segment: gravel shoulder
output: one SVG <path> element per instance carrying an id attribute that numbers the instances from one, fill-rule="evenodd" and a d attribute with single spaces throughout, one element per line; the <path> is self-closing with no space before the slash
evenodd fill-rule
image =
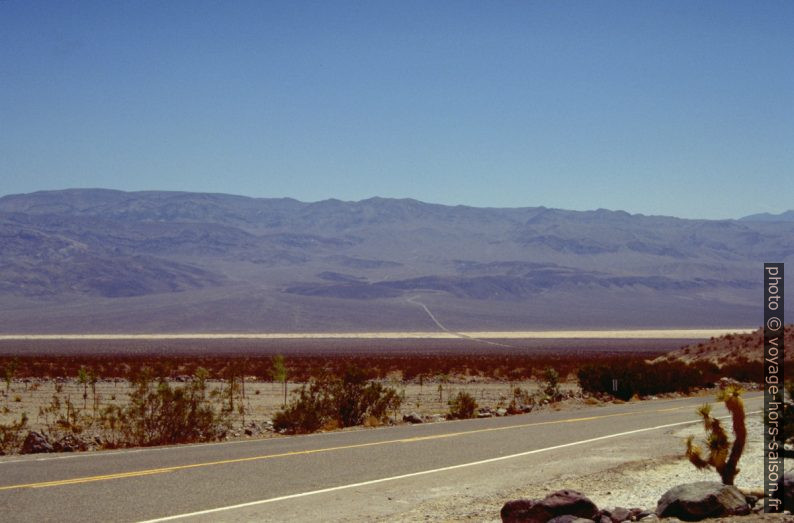
<path id="1" fill-rule="evenodd" d="M 521 498 L 541 498 L 553 491 L 565 488 L 581 491 L 601 508 L 622 507 L 638 507 L 653 511 L 661 495 L 675 485 L 691 482 L 719 480 L 715 471 L 699 471 L 683 457 L 684 441 L 691 433 L 700 438 L 703 434 L 702 425 L 694 424 L 686 427 L 662 431 L 640 442 L 632 442 L 629 447 L 619 442 L 614 445 L 599 447 L 586 456 L 577 456 L 577 470 L 589 470 L 586 475 L 564 466 L 550 462 L 542 476 L 506 469 L 507 473 L 513 472 L 512 478 L 456 493 L 440 490 L 435 493 L 427 492 L 409 501 L 410 509 L 397 515 L 391 513 L 377 521 L 500 521 L 499 512 L 505 501 Z M 741 470 L 736 482 L 739 488 L 751 490 L 763 489 L 763 426 L 760 414 L 747 416 L 748 442 L 740 463 Z M 750 515 L 742 518 L 723 518 L 712 521 L 794 521 L 794 516 L 770 515 Z"/>

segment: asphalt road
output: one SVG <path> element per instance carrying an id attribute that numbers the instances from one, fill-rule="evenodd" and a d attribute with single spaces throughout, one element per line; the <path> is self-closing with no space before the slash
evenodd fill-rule
<path id="1" fill-rule="evenodd" d="M 695 422 L 694 408 L 705 401 L 701 398 L 659 400 L 595 407 L 572 411 L 546 411 L 519 416 L 350 431 L 250 441 L 61 455 L 0 457 L 0 519 L 6 521 L 141 521 L 168 518 L 190 521 L 233 521 L 364 520 L 376 515 L 399 515 L 400 504 L 383 505 L 398 493 L 405 494 L 418 489 L 445 489 L 452 495 L 465 484 L 467 488 L 494 481 L 519 470 L 541 475 L 564 465 L 584 473 L 604 459 L 599 454 L 614 455 L 616 445 L 625 451 L 640 441 L 647 443 L 682 425 Z M 756 393 L 745 396 L 748 411 L 760 410 L 763 395 Z"/>

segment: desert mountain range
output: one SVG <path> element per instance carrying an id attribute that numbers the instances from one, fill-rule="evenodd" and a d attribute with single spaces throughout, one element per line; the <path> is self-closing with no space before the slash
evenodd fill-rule
<path id="1" fill-rule="evenodd" d="M 158 332 L 438 330 L 423 305 L 447 328 L 454 330 L 518 330 L 572 328 L 751 327 L 761 324 L 762 262 L 790 260 L 794 254 L 794 213 L 750 216 L 740 220 L 691 220 L 604 210 L 582 212 L 544 208 L 481 208 L 431 204 L 409 199 L 373 198 L 356 202 L 333 200 L 308 203 L 286 198 L 275 199 L 179 192 L 127 192 L 97 189 L 72 189 L 0 197 L 0 332 Z"/>

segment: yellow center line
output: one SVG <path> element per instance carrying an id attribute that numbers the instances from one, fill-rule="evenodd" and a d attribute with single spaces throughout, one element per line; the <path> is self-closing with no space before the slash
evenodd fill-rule
<path id="1" fill-rule="evenodd" d="M 638 412 L 631 412 L 610 414 L 522 424 L 432 435 L 339 446 L 255 456 L 214 461 L 135 471 L 82 477 L 42 482 L 0 486 L 0 491 L 30 488 L 44 488 L 92 482 L 160 474 L 183 470 L 288 457 L 346 450 L 392 444 L 402 444 L 457 437 L 474 434 L 541 426 L 568 423 L 575 423 L 617 417 L 645 414 L 653 412 L 668 412 L 692 407 L 690 406 L 677 407 Z"/>

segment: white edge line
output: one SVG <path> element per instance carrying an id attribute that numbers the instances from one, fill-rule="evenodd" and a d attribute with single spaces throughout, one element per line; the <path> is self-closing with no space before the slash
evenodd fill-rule
<path id="1" fill-rule="evenodd" d="M 693 420 L 662 425 L 598 437 L 510 455 L 428 470 L 344 485 L 261 500 L 194 512 L 141 521 L 140 523 L 156 523 L 210 514 L 292 499 L 381 483 L 391 481 L 420 476 L 506 460 L 525 456 L 618 437 L 676 426 L 700 423 L 700 420 Z M 762 411 L 753 411 L 746 414 L 754 414 Z"/>

